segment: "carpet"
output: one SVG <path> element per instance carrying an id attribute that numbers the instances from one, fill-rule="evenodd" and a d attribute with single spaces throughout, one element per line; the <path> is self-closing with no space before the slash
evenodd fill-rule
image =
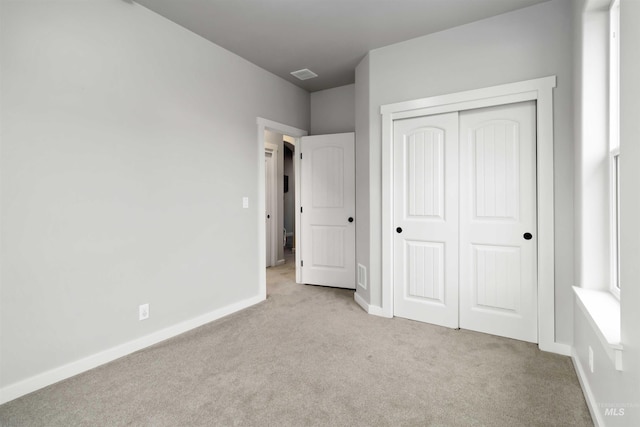
<path id="1" fill-rule="evenodd" d="M 268 269 L 268 298 L 264 302 L 161 343 L 0 406 L 0 424 L 4 427 L 43 426 L 467 426 L 588 426 L 593 425 L 570 358 L 540 351 L 534 344 L 463 330 L 454 330 L 398 318 L 388 319 L 368 315 L 353 301 L 353 291 L 294 284 L 293 262 L 284 265 Z"/>

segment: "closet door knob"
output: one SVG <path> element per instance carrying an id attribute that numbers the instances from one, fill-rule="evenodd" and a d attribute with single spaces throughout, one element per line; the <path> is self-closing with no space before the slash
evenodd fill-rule
<path id="1" fill-rule="evenodd" d="M 402 233 L 402 231 L 403 231 L 401 227 L 397 227 L 396 229 L 397 233 Z"/>
<path id="2" fill-rule="evenodd" d="M 526 240 L 531 240 L 532 238 L 532 234 L 527 232 L 528 233 L 524 233 L 523 238 Z"/>
<path id="3" fill-rule="evenodd" d="M 348 222 L 352 223 L 354 221 L 353 217 L 349 217 L 348 220 Z"/>

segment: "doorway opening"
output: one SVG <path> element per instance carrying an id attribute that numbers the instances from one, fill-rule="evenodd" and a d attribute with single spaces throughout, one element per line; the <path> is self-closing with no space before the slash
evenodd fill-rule
<path id="1" fill-rule="evenodd" d="M 285 263 L 285 248 L 289 241 L 290 235 L 292 248 L 295 247 L 295 236 L 299 234 L 297 229 L 298 225 L 295 219 L 295 203 L 298 190 L 295 184 L 298 171 L 295 164 L 295 151 L 296 143 L 300 137 L 307 135 L 307 131 L 269 120 L 257 117 L 258 187 L 256 202 L 258 226 L 259 280 L 259 293 L 265 300 L 267 295 L 266 280 L 266 267 Z M 291 197 L 294 207 L 293 220 L 289 219 L 287 224 L 294 229 L 288 230 L 285 226 L 285 194 L 288 203 Z M 285 193 L 285 162 L 284 158 L 286 149 L 291 150 L 291 163 L 287 168 L 288 191 Z"/>
<path id="2" fill-rule="evenodd" d="M 295 252 L 295 188 L 296 184 L 294 158 L 294 152 L 296 152 L 296 139 L 288 135 L 269 129 L 264 130 L 265 182 L 265 238 L 266 264 L 267 268 L 284 264 L 288 254 Z"/>

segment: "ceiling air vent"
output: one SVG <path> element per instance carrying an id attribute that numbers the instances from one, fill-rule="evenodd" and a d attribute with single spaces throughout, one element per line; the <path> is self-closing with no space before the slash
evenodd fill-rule
<path id="1" fill-rule="evenodd" d="M 317 77 L 318 75 L 310 70 L 305 68 L 305 69 L 298 70 L 290 73 L 291 74 L 297 78 L 301 80 L 305 80 Z"/>

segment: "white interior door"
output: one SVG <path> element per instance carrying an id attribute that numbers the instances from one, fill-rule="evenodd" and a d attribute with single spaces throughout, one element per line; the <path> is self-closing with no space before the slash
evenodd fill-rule
<path id="1" fill-rule="evenodd" d="M 533 101 L 468 111 L 460 113 L 460 327 L 531 342 L 537 342 L 536 183 L 536 152 L 535 105 Z"/>
<path id="2" fill-rule="evenodd" d="M 355 289 L 355 148 L 354 133 L 302 137 L 299 151 L 302 156 L 300 162 L 301 178 L 300 182 L 301 230 L 300 240 L 301 246 L 300 261 L 301 283 Z"/>
<path id="3" fill-rule="evenodd" d="M 394 315 L 453 328 L 458 328 L 458 112 L 394 121 L 394 279 Z"/>
<path id="4" fill-rule="evenodd" d="M 274 224 L 273 212 L 274 208 L 275 175 L 275 159 L 273 151 L 265 151 L 265 221 L 266 243 L 266 266 L 268 267 L 274 264 L 273 260 L 274 254 L 273 248 L 274 244 L 273 228 Z"/>

